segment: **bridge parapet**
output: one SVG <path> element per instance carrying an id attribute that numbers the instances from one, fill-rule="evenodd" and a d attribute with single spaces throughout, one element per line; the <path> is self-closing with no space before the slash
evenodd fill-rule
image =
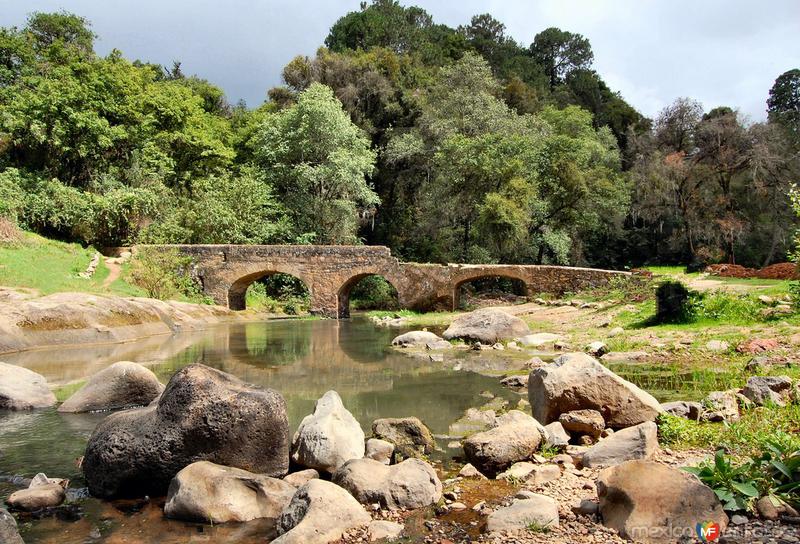
<path id="1" fill-rule="evenodd" d="M 254 281 L 269 274 L 282 273 L 297 277 L 305 283 L 311 295 L 311 312 L 330 317 L 345 317 L 349 315 L 349 292 L 360 279 L 370 275 L 381 275 L 396 288 L 400 307 L 421 310 L 435 308 L 455 310 L 460 286 L 475 279 L 498 276 L 522 281 L 528 292 L 557 293 L 572 292 L 606 283 L 614 277 L 629 276 L 627 272 L 582 268 L 540 265 L 509 265 L 427 264 L 399 262 L 385 246 L 255 245 L 174 245 L 156 247 L 173 248 L 192 258 L 196 274 L 201 280 L 204 292 L 217 303 L 238 310 L 245 308 L 246 288 Z"/>

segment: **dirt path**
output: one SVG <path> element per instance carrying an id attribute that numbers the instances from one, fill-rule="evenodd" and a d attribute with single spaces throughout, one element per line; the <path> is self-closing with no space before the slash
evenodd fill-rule
<path id="1" fill-rule="evenodd" d="M 103 287 L 106 288 L 110 287 L 110 285 L 120 277 L 121 271 L 121 267 L 114 259 L 108 258 L 105 259 L 105 263 L 109 270 L 109 274 L 103 283 Z"/>

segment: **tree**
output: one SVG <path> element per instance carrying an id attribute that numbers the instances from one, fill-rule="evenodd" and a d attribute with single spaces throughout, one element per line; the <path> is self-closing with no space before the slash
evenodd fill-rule
<path id="1" fill-rule="evenodd" d="M 290 213 L 299 235 L 313 233 L 319 243 L 355 243 L 358 223 L 358 210 L 378 205 L 379 199 L 365 180 L 374 170 L 375 156 L 364 133 L 353 124 L 330 88 L 315 82 L 299 95 L 296 104 L 279 112 L 267 115 L 256 137 L 255 158 Z"/>
<path id="2" fill-rule="evenodd" d="M 90 23 L 82 17 L 63 11 L 57 13 L 49 13 L 35 12 L 29 16 L 26 29 L 33 39 L 36 49 L 41 52 L 51 50 L 56 46 L 74 49 L 84 54 L 89 55 L 93 53 L 93 43 L 96 36 L 90 29 Z"/>
<path id="3" fill-rule="evenodd" d="M 589 40 L 579 34 L 563 31 L 555 27 L 551 27 L 536 35 L 530 47 L 531 54 L 538 63 L 544 67 L 545 72 L 549 78 L 551 90 L 555 88 L 558 84 L 562 83 L 571 72 L 578 69 L 587 69 L 591 66 L 593 59 L 593 54 Z"/>
<path id="4" fill-rule="evenodd" d="M 800 69 L 792 69 L 780 75 L 775 81 L 769 92 L 769 97 L 767 101 L 769 120 L 778 123 L 786 128 L 795 142 L 800 143 Z"/>

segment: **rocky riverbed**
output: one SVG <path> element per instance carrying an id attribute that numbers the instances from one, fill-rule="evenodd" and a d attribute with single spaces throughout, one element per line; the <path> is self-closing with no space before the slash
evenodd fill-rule
<path id="1" fill-rule="evenodd" d="M 662 412 L 711 421 L 734 421 L 745 403 L 797 402 L 795 384 L 784 380 L 752 379 L 739 391 L 719 391 L 700 403 L 659 403 L 652 395 L 609 370 L 597 357 L 605 354 L 586 345 L 595 354 L 553 350 L 553 363 L 529 355 L 545 343 L 555 350 L 557 338 L 536 337 L 509 316 L 489 311 L 467 316 L 444 332 L 456 345 L 426 330 L 399 335 L 393 344 L 416 359 L 427 356 L 431 363 L 468 368 L 489 354 L 507 353 L 506 366 L 529 369 L 503 380 L 512 397 L 481 392 L 460 419 L 454 418 L 446 435 L 433 433 L 408 404 L 408 417 L 379 418 L 364 426 L 350 411 L 354 409 L 335 391 L 324 392 L 292 434 L 282 393 L 247 383 L 225 372 L 200 364 L 187 365 L 162 384 L 158 375 L 134 363 L 113 364 L 94 376 L 59 407 L 60 412 L 111 411 L 89 434 L 81 466 L 88 489 L 76 488 L 56 474 L 41 474 L 30 480 L 14 480 L 4 486 L 15 490 L 4 498 L 14 517 L 0 511 L 0 535 L 14 543 L 14 518 L 26 527 L 50 525 L 57 536 L 36 542 L 184 542 L 194 534 L 213 542 L 362 542 L 402 538 L 411 542 L 619 542 L 629 539 L 657 542 L 694 541 L 697 523 L 717 523 L 727 542 L 798 542 L 796 514 L 788 507 L 756 517 L 726 515 L 713 492 L 679 467 L 695 464 L 713 452 L 706 450 L 675 452 L 660 446 L 656 421 Z M 13 365 L 3 365 L 0 395 L 6 408 L 31 418 L 44 406 L 55 404 L 44 377 Z M 110 520 L 87 525 L 83 509 L 103 509 L 93 520 Z"/>

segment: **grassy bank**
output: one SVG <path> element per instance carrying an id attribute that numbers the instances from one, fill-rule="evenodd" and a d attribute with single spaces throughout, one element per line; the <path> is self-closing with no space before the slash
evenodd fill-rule
<path id="1" fill-rule="evenodd" d="M 96 251 L 93 247 L 85 248 L 79 245 L 51 240 L 32 233 L 23 232 L 17 242 L 0 244 L 0 286 L 18 288 L 33 289 L 44 295 L 60 292 L 82 292 L 128 296 L 144 296 L 144 292 L 126 281 L 127 266 L 123 265 L 122 273 L 119 278 L 106 287 L 104 283 L 109 275 L 109 269 L 101 258 L 94 275 L 90 278 L 82 278 L 79 274 L 86 270 Z"/>

